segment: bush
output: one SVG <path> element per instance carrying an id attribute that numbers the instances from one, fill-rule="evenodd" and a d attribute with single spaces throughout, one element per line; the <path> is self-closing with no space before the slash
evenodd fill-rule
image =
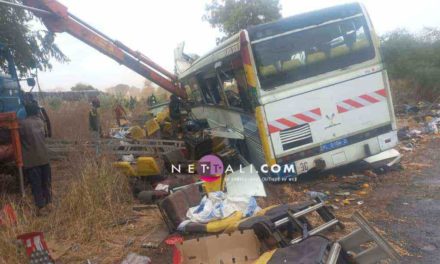
<path id="1" fill-rule="evenodd" d="M 411 101 L 411 99 L 432 101 L 440 95 L 440 30 L 435 28 L 426 28 L 417 33 L 411 33 L 404 29 L 398 29 L 387 34 L 382 37 L 382 49 L 384 61 L 389 73 L 390 79 L 395 80 L 402 80 L 410 84 L 413 88 L 418 97 L 414 98 L 406 98 Z"/>
<path id="2" fill-rule="evenodd" d="M 50 109 L 55 110 L 53 111 L 57 111 L 61 108 L 63 101 L 60 97 L 51 97 L 49 98 L 48 99 L 47 104 L 49 105 Z"/>

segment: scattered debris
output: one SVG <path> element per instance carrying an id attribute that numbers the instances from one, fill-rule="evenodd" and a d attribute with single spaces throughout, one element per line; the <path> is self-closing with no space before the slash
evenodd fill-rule
<path id="1" fill-rule="evenodd" d="M 338 192 L 334 194 L 337 196 L 349 196 L 350 194 L 350 192 Z"/>
<path id="2" fill-rule="evenodd" d="M 151 264 L 152 262 L 150 258 L 145 256 L 139 255 L 135 253 L 129 253 L 125 259 L 120 263 L 123 264 Z"/>
<path id="3" fill-rule="evenodd" d="M 167 191 L 159 190 L 155 190 L 151 191 L 141 191 L 137 196 L 137 197 L 142 204 L 144 204 L 148 205 L 152 204 L 158 200 L 159 200 L 165 197 L 169 194 Z"/>
<path id="4" fill-rule="evenodd" d="M 155 249 L 159 247 L 160 246 L 156 244 L 151 242 L 146 242 L 148 243 L 143 243 L 141 246 L 141 248 L 151 249 Z"/>
<path id="5" fill-rule="evenodd" d="M 138 219 L 140 217 L 136 216 L 134 217 L 133 217 L 122 219 L 117 220 L 114 224 L 111 225 L 111 227 L 115 227 L 121 225 L 125 225 L 133 223 L 135 223 Z"/>
<path id="6" fill-rule="evenodd" d="M 328 195 L 324 193 L 320 192 L 312 191 L 308 191 L 307 193 L 311 199 L 315 199 L 318 198 L 322 201 L 328 200 Z"/>
<path id="7" fill-rule="evenodd" d="M 156 191 L 163 191 L 168 193 L 169 189 L 169 185 L 160 183 L 158 183 L 155 188 Z"/>
<path id="8" fill-rule="evenodd" d="M 181 256 L 180 252 L 177 248 L 176 245 L 180 243 L 181 244 L 184 240 L 184 238 L 182 236 L 178 235 L 174 235 L 169 237 L 165 240 L 165 244 L 172 247 L 173 255 L 173 264 L 177 264 L 181 262 Z"/>
<path id="9" fill-rule="evenodd" d="M 399 129 L 397 134 L 399 140 L 408 140 L 414 138 L 420 138 L 422 134 L 422 132 L 421 130 L 413 129 L 411 131 L 409 127 L 404 127 L 400 129 Z"/>
<path id="10" fill-rule="evenodd" d="M 132 210 L 136 211 L 149 210 L 154 209 L 158 209 L 157 205 L 134 205 L 133 207 L 132 205 Z"/>
<path id="11" fill-rule="evenodd" d="M 245 196 L 262 197 L 266 197 L 266 194 L 262 180 L 254 166 L 252 164 L 248 166 L 243 168 L 238 171 L 236 171 L 226 176 L 226 186 L 229 195 L 234 196 Z"/>
<path id="12" fill-rule="evenodd" d="M 9 226 L 16 225 L 17 223 L 17 217 L 16 213 L 14 209 L 10 204 L 6 204 L 0 213 L 0 226 Z"/>
<path id="13" fill-rule="evenodd" d="M 253 215 L 260 210 L 254 197 L 244 196 L 232 196 L 220 191 L 218 192 L 212 192 L 203 197 L 199 205 L 188 209 L 187 214 L 188 220 L 181 223 L 178 228 L 179 230 L 183 230 L 184 226 L 190 223 L 190 222 L 207 223 L 214 220 L 224 219 L 232 215 L 236 212 L 241 212 L 243 216 L 248 217 Z"/>
<path id="14" fill-rule="evenodd" d="M 22 244 L 25 246 L 27 255 L 30 259 L 30 263 L 35 264 L 54 264 L 55 262 L 49 254 L 49 250 L 44 238 L 44 234 L 41 232 L 31 232 L 18 236 L 17 239 L 21 240 Z"/>
<path id="15" fill-rule="evenodd" d="M 141 241 L 141 247 L 144 248 L 158 248 L 160 244 L 164 241 L 169 234 L 169 231 L 166 226 L 162 224 L 156 227 L 144 237 Z"/>
<path id="16" fill-rule="evenodd" d="M 408 163 L 404 164 L 405 167 L 413 169 L 418 170 L 426 168 L 429 168 L 433 166 L 430 164 L 421 163 L 411 162 L 412 163 Z"/>
<path id="17" fill-rule="evenodd" d="M 235 232 L 231 234 L 225 234 L 209 236 L 201 238 L 183 241 L 183 242 L 176 245 L 181 254 L 182 263 L 192 264 L 207 263 L 226 263 L 224 264 L 240 263 L 244 264 L 253 263 L 260 255 L 260 243 L 253 230 L 247 230 L 240 232 Z"/>

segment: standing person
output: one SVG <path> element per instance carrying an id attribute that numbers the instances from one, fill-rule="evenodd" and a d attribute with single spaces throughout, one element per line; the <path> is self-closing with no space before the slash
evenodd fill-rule
<path id="1" fill-rule="evenodd" d="M 169 109 L 169 114 L 171 121 L 174 136 L 179 136 L 180 134 L 181 113 L 181 102 L 179 98 L 175 95 L 174 94 L 170 96 Z"/>
<path id="2" fill-rule="evenodd" d="M 133 111 L 135 109 L 137 101 L 136 101 L 135 97 L 131 96 L 130 95 L 129 103 L 129 107 L 130 111 Z"/>
<path id="3" fill-rule="evenodd" d="M 40 109 L 36 101 L 30 101 L 25 106 L 27 116 L 24 120 L 20 121 L 20 128 L 19 130 L 21 142 L 24 167 L 24 173 L 31 185 L 33 197 L 38 210 L 37 215 L 45 215 L 49 213 L 48 205 L 51 203 L 51 169 L 49 159 L 48 150 L 45 143 L 45 126 L 43 121 L 39 116 Z"/>
<path id="4" fill-rule="evenodd" d="M 153 106 L 157 104 L 157 100 L 155 95 L 153 94 L 149 97 L 148 98 L 148 104 L 149 106 Z"/>
<path id="5" fill-rule="evenodd" d="M 95 143 L 96 145 L 96 154 L 99 154 L 100 151 L 99 147 L 100 143 L 101 132 L 100 117 L 98 110 L 100 106 L 100 102 L 98 98 L 94 98 L 92 101 L 92 108 L 89 113 L 89 127 L 92 135 L 92 139 L 96 141 Z"/>
<path id="6" fill-rule="evenodd" d="M 119 101 L 118 101 L 114 110 L 116 118 L 116 122 L 119 128 L 121 125 L 121 119 L 123 119 L 127 121 L 127 117 L 126 119 L 127 114 L 125 110 Z"/>

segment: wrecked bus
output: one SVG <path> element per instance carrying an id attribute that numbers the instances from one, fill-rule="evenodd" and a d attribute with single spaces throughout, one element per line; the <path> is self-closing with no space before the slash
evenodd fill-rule
<path id="1" fill-rule="evenodd" d="M 252 27 L 242 31 L 226 40 L 209 53 L 195 61 L 178 76 L 193 104 L 192 113 L 197 119 L 205 119 L 213 130 L 223 127 L 223 137 L 233 138 L 241 154 L 258 169 L 263 165 L 294 165 L 296 171 L 277 176 L 294 177 L 312 170 L 325 170 L 357 161 L 395 147 L 397 143 L 396 125 L 387 73 L 384 68 L 379 48 L 379 40 L 363 4 L 353 3 L 328 8 L 285 18 L 275 22 Z"/>

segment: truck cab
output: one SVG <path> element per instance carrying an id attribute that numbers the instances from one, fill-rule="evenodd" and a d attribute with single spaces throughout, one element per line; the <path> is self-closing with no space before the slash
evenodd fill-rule
<path id="1" fill-rule="evenodd" d="M 18 118 L 23 120 L 26 116 L 26 114 L 23 103 L 24 95 L 23 91 L 22 91 L 16 70 L 14 61 L 8 49 L 0 43 L 0 113 L 9 112 L 16 112 Z"/>

